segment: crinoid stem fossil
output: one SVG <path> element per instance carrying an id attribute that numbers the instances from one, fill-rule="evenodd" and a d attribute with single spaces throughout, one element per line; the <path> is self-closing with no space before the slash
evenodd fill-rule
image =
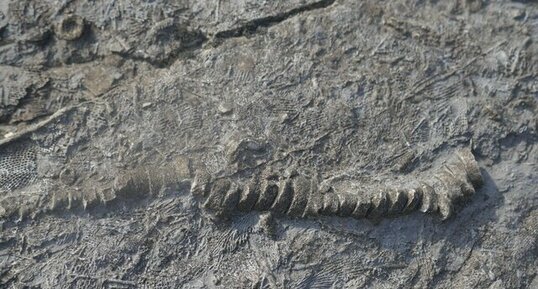
<path id="1" fill-rule="evenodd" d="M 295 173 L 283 177 L 272 175 L 265 177 L 255 177 L 244 185 L 226 178 L 212 179 L 208 174 L 202 171 L 196 172 L 191 185 L 191 193 L 200 199 L 203 207 L 213 212 L 218 216 L 224 216 L 240 212 L 259 211 L 269 211 L 279 214 L 294 217 L 314 217 L 322 215 L 373 219 L 400 215 L 419 210 L 424 213 L 438 213 L 443 220 L 448 218 L 453 214 L 455 205 L 469 198 L 483 183 L 480 169 L 474 157 L 469 149 L 463 149 L 459 151 L 434 174 L 423 178 L 413 186 L 391 187 L 384 187 L 368 193 L 348 191 L 338 191 L 331 187 L 321 187 L 311 178 Z"/>
<path id="2" fill-rule="evenodd" d="M 474 157 L 469 149 L 462 149 L 446 162 L 433 174 L 423 176 L 418 180 L 414 179 L 397 187 L 377 187 L 368 191 L 346 190 L 319 184 L 316 179 L 296 172 L 277 173 L 257 175 L 245 182 L 226 177 L 215 177 L 200 169 L 192 173 L 190 159 L 180 157 L 162 166 L 146 166 L 127 171 L 117 176 L 112 189 L 97 192 L 84 192 L 80 190 L 71 190 L 66 193 L 57 192 L 48 200 L 51 204 L 44 204 L 48 210 L 87 208 L 117 200 L 152 196 L 166 188 L 174 190 L 188 190 L 197 199 L 203 208 L 217 217 L 225 218 L 237 214 L 242 214 L 254 211 L 268 211 L 278 215 L 302 218 L 314 218 L 320 216 L 333 216 L 377 219 L 405 214 L 416 211 L 439 214 L 443 220 L 449 218 L 453 213 L 456 205 L 469 199 L 483 183 L 480 169 Z M 22 217 L 32 211 L 29 204 L 13 205 L 8 198 L 0 202 L 0 216 L 6 217 L 18 211 Z"/>

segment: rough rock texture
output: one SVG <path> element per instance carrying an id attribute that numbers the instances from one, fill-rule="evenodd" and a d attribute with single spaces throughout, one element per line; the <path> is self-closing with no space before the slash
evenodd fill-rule
<path id="1" fill-rule="evenodd" d="M 538 288 L 538 143 L 538 6 L 535 1 L 405 1 L 301 0 L 285 1 L 45 0 L 0 0 L 0 131 L 4 137 L 0 142 L 0 288 Z M 460 150 L 471 150 L 478 162 L 483 185 L 472 188 L 449 173 L 425 182 L 447 188 L 444 198 L 458 197 L 453 207 L 436 208 L 447 219 L 405 210 L 400 190 L 379 194 L 378 187 L 421 189 L 424 176 L 432 176 Z M 238 214 L 216 215 L 205 207 L 236 205 Z M 423 198 L 409 205 L 432 211 L 439 199 Z M 325 195 L 291 200 L 289 190 L 308 193 L 315 188 Z M 273 207 L 276 214 L 252 211 Z M 403 210 L 409 214 L 393 216 L 386 213 Z M 375 208 L 354 205 L 371 202 Z M 303 219 L 304 211 L 316 212 Z M 409 192 L 406 199 L 419 197 Z"/>

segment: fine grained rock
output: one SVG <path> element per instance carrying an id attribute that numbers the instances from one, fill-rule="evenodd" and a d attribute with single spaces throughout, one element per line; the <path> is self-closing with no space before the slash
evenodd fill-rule
<path id="1" fill-rule="evenodd" d="M 536 288 L 538 210 L 537 177 L 537 63 L 538 7 L 531 1 L 360 1 L 342 0 L 252 1 L 76 0 L 68 1 L 7 0 L 0 3 L 0 134 L 0 277 L 1 288 Z"/>

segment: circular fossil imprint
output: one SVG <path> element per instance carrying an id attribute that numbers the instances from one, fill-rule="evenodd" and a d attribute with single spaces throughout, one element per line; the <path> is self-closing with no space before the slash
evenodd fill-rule
<path id="1" fill-rule="evenodd" d="M 71 41 L 75 40 L 79 38 L 83 35 L 85 26 L 85 22 L 83 18 L 79 16 L 75 15 L 66 15 L 57 25 L 55 31 L 58 38 L 65 40 Z"/>

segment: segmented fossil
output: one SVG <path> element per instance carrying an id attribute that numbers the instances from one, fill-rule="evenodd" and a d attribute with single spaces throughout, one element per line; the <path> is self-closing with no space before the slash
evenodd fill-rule
<path id="1" fill-rule="evenodd" d="M 0 215 L 4 217 L 18 212 L 22 216 L 36 213 L 38 207 L 46 211 L 65 208 L 70 209 L 81 207 L 85 208 L 108 203 L 113 200 L 154 195 L 164 188 L 169 188 L 175 191 L 190 189 L 192 195 L 196 197 L 203 208 L 221 217 L 254 211 L 269 211 L 279 215 L 303 218 L 321 216 L 319 215 L 375 219 L 403 214 L 418 210 L 425 213 L 438 213 L 444 220 L 452 215 L 456 205 L 470 197 L 483 182 L 480 169 L 469 148 L 460 150 L 434 174 L 425 174 L 416 178 L 410 178 L 395 186 L 364 187 L 361 191 L 344 187 L 321 184 L 315 176 L 293 171 L 280 172 L 269 164 L 271 147 L 253 141 L 232 143 L 227 149 L 229 169 L 233 163 L 241 162 L 242 166 L 233 168 L 234 173 L 242 170 L 256 172 L 263 167 L 267 173 L 252 173 L 251 178 L 210 175 L 204 168 L 200 168 L 201 162 L 197 162 L 197 169 L 193 175 L 191 161 L 183 156 L 172 160 L 160 161 L 165 164 L 145 165 L 125 171 L 117 176 L 113 186 L 71 188 L 77 176 L 69 170 L 63 170 L 59 175 L 59 186 L 48 195 L 39 195 L 22 203 L 16 199 L 17 195 L 13 194 L 0 200 Z M 32 169 L 37 165 L 32 157 L 23 166 Z M 29 177 L 25 173 L 15 186 L 24 185 Z M 15 189 L 6 183 L 6 190 Z M 253 151 L 248 154 L 237 151 Z M 4 164 L 5 169 L 9 169 L 8 165 Z M 12 171 L 8 176 L 14 176 Z"/>
<path id="2" fill-rule="evenodd" d="M 455 206 L 470 197 L 483 182 L 479 166 L 469 149 L 461 149 L 434 174 L 421 176 L 418 181 L 414 179 L 395 187 L 383 186 L 357 191 L 320 184 L 316 178 L 293 171 L 254 174 L 248 181 L 239 180 L 228 177 L 212 176 L 203 169 L 199 169 L 192 173 L 191 161 L 184 157 L 179 157 L 162 166 L 145 166 L 136 169 L 128 170 L 117 177 L 112 189 L 92 192 L 83 192 L 79 190 L 70 190 L 66 193 L 56 192 L 49 200 L 50 204 L 44 204 L 48 209 L 53 210 L 64 208 L 70 209 L 78 207 L 86 208 L 116 200 L 155 195 L 164 188 L 176 190 L 188 189 L 199 201 L 202 207 L 218 217 L 223 217 L 255 211 L 268 211 L 278 215 L 302 218 L 322 216 L 333 216 L 376 219 L 409 213 L 417 210 L 426 213 L 437 213 L 445 220 L 453 214 Z M 9 215 L 18 211 L 21 215 L 27 215 L 25 206 L 11 206 L 7 198 L 0 205 L 4 211 L 3 215 Z"/>
<path id="3" fill-rule="evenodd" d="M 135 199 L 141 197 L 145 197 L 157 194 L 161 189 L 166 188 L 174 190 L 179 190 L 183 185 L 183 180 L 187 179 L 190 175 L 190 163 L 188 159 L 179 157 L 164 166 L 146 166 L 129 170 L 119 175 L 116 179 L 111 190 L 85 192 L 70 190 L 65 194 L 53 195 L 49 208 L 55 210 L 63 208 L 70 209 L 80 207 L 86 208 L 110 202 L 119 199 Z"/>
<path id="4" fill-rule="evenodd" d="M 76 178 L 75 172 L 65 168 L 59 175 L 60 185 L 47 196 L 28 199 L 23 202 L 14 195 L 7 195 L 0 199 L 0 218 L 7 217 L 17 214 L 22 218 L 29 216 L 34 217 L 40 213 L 51 211 L 68 210 L 79 208 L 86 209 L 110 203 L 119 200 L 135 199 L 153 196 L 165 189 L 176 191 L 188 186 L 188 179 L 191 175 L 189 159 L 178 157 L 163 166 L 149 165 L 126 170 L 115 178 L 114 184 L 110 187 L 103 188 L 97 187 L 85 187 L 85 189 L 73 189 L 72 186 Z M 34 151 L 27 151 L 26 147 L 21 146 L 14 150 L 1 151 L 0 160 L 0 193 L 8 192 L 15 189 L 23 189 L 28 183 L 32 183 L 37 177 Z"/>
<path id="5" fill-rule="evenodd" d="M 316 217 L 321 215 L 373 219 L 404 214 L 418 210 L 424 213 L 437 213 L 445 220 L 453 214 L 455 205 L 474 194 L 475 190 L 481 186 L 483 182 L 479 166 L 469 149 L 463 149 L 441 167 L 435 174 L 423 177 L 420 181 L 398 187 L 387 187 L 377 188 L 374 193 L 340 191 L 332 187 L 320 185 L 314 178 L 294 172 L 280 174 L 276 173 L 253 177 L 250 181 L 243 183 L 226 178 L 213 178 L 203 170 L 197 170 L 191 182 L 191 193 L 199 199 L 202 206 L 219 216 L 225 216 L 253 211 L 269 211 L 279 215 L 286 215 L 292 217 Z M 117 187 L 118 192 L 135 191 L 149 191 L 151 186 L 156 180 L 149 173 L 144 175 L 134 174 L 122 178 Z M 173 182 L 174 177 L 163 178 L 162 184 L 168 184 Z M 173 174 L 178 170 L 168 170 Z"/>

